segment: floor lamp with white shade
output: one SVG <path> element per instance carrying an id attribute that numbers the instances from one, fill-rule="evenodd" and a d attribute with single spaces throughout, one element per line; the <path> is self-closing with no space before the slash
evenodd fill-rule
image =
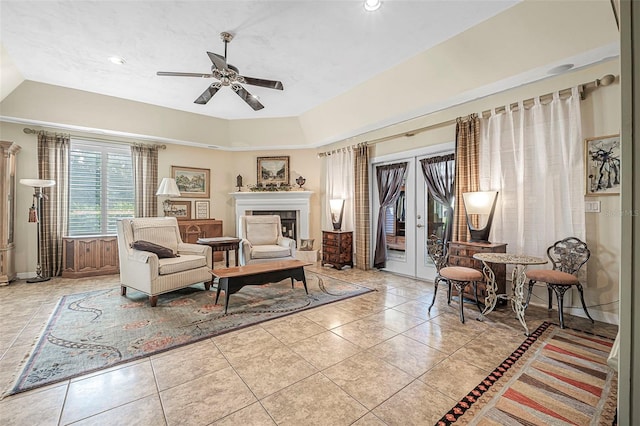
<path id="1" fill-rule="evenodd" d="M 27 283 L 33 283 L 42 282 L 50 280 L 50 277 L 45 277 L 42 275 L 41 260 L 41 240 L 42 226 L 41 222 L 42 200 L 47 196 L 42 192 L 42 188 L 55 185 L 55 180 L 33 179 L 21 179 L 20 183 L 34 188 L 33 202 L 29 212 L 29 222 L 36 222 L 37 238 L 37 254 L 36 277 L 27 280 Z"/>

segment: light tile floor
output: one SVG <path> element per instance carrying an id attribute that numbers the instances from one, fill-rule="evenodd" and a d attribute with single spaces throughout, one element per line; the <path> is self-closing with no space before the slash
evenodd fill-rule
<path id="1" fill-rule="evenodd" d="M 67 381 L 5 398 L 0 403 L 0 424 L 7 425 L 330 425 L 432 425 L 525 340 L 523 330 L 508 306 L 500 306 L 483 322 L 476 321 L 479 313 L 473 304 L 465 304 L 466 324 L 459 322 L 457 301 L 446 305 L 446 290 L 441 288 L 431 315 L 427 310 L 433 294 L 433 284 L 380 271 L 338 270 L 314 264 L 308 269 L 374 288 L 377 292 L 299 313 L 202 341 L 192 345 Z M 101 277 L 77 279 L 55 279 L 45 283 L 31 284 L 18 280 L 0 289 L 0 384 L 7 389 L 29 349 L 44 327 L 61 295 L 118 285 L 118 275 Z M 595 326 L 583 318 L 565 315 L 566 326 L 614 337 L 618 326 L 596 322 Z M 527 312 L 527 321 L 531 331 L 545 320 L 557 323 L 557 312 L 531 305 Z"/>

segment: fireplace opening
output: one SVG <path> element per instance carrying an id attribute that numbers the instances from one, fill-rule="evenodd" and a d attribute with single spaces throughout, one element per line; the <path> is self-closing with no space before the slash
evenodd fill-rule
<path id="1" fill-rule="evenodd" d="M 290 238 L 297 242 L 297 213 L 295 210 L 279 211 L 255 210 L 250 213 L 252 215 L 277 215 L 281 217 L 282 235 Z"/>

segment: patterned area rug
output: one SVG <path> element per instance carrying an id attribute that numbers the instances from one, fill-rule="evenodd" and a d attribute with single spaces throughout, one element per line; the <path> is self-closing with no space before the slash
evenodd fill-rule
<path id="1" fill-rule="evenodd" d="M 171 349 L 258 323 L 329 303 L 364 294 L 374 290 L 326 276 L 307 272 L 308 297 L 301 283 L 296 282 L 294 290 L 289 279 L 277 283 L 260 286 L 246 286 L 230 296 L 228 314 L 224 315 L 224 293 L 220 294 L 219 305 L 214 305 L 216 291 L 204 291 L 202 284 L 161 295 L 155 308 L 150 307 L 146 295 L 128 288 L 127 297 L 120 296 L 120 287 L 65 296 L 61 299 L 33 350 L 9 395 L 57 382 Z"/>
<path id="2" fill-rule="evenodd" d="M 438 425 L 462 424 L 479 425 L 611 425 L 615 422 L 617 399 L 617 374 L 605 363 L 614 341 L 608 338 L 568 329 L 561 329 L 555 325 L 545 322 L 509 357 L 482 382 L 439 421 Z"/>

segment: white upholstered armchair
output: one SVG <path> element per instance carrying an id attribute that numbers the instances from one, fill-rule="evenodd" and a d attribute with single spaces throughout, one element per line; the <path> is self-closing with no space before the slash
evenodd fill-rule
<path id="1" fill-rule="evenodd" d="M 240 247 L 240 264 L 245 265 L 276 260 L 282 260 L 295 259 L 296 242 L 292 239 L 283 236 L 280 216 L 276 215 L 254 215 L 252 216 L 241 216 L 239 234 L 242 241 Z"/>
<path id="2" fill-rule="evenodd" d="M 210 271 L 212 267 L 212 252 L 211 247 L 205 245 L 182 243 L 176 218 L 172 217 L 161 218 L 139 218 L 118 220 L 117 229 L 122 295 L 126 295 L 126 288 L 130 287 L 148 295 L 151 306 L 156 306 L 158 295 L 198 283 L 203 283 L 206 290 L 210 288 L 212 277 Z M 151 251 L 133 249 L 132 244 L 140 241 L 152 243 L 172 250 L 168 253 L 178 254 L 178 257 L 163 257 Z"/>

